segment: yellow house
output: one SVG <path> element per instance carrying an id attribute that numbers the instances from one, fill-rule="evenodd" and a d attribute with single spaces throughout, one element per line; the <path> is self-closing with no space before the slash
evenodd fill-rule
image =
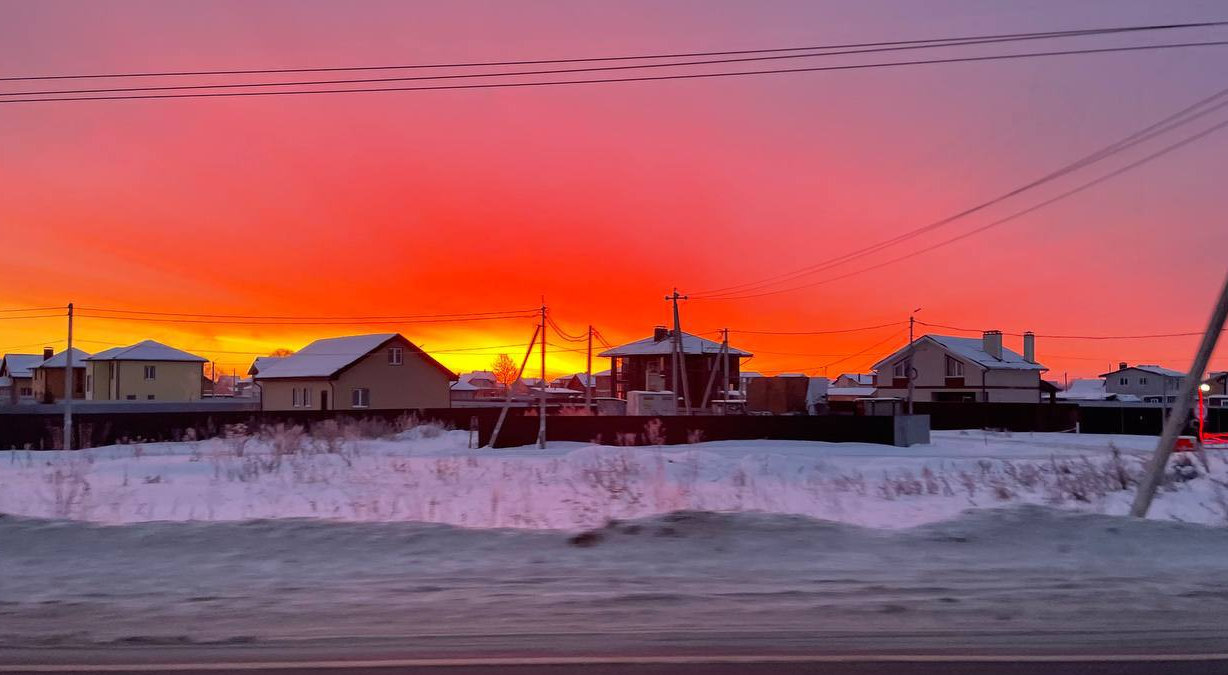
<path id="1" fill-rule="evenodd" d="M 32 386 L 34 401 L 46 403 L 63 400 L 65 396 L 65 369 L 67 365 L 67 351 L 63 351 L 47 358 L 32 368 Z M 72 351 L 73 387 L 73 399 L 85 398 L 85 381 L 86 359 L 90 354 L 74 347 Z"/>
<path id="2" fill-rule="evenodd" d="M 87 369 L 85 386 L 87 399 L 98 401 L 171 401 L 175 402 L 196 401 L 202 398 L 203 366 L 207 359 L 151 340 L 146 340 L 130 346 L 108 349 L 86 359 Z"/>
<path id="3" fill-rule="evenodd" d="M 456 375 L 398 333 L 386 333 L 333 338 L 317 340 L 295 353 L 272 363 L 262 364 L 254 379 L 261 391 L 262 410 L 331 410 L 445 408 L 450 406 L 450 382 L 457 379 Z"/>

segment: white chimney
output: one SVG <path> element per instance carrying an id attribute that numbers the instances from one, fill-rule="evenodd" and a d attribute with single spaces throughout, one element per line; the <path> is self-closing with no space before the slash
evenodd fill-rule
<path id="1" fill-rule="evenodd" d="M 983 332 L 983 350 L 997 360 L 1002 360 L 1002 331 L 994 330 Z"/>
<path id="2" fill-rule="evenodd" d="M 1023 354 L 1024 360 L 1030 363 L 1036 363 L 1035 350 L 1035 336 L 1033 332 L 1028 331 L 1023 334 Z"/>

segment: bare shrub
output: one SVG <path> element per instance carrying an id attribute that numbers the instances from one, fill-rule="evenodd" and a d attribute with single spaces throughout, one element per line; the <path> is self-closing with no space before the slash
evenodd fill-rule
<path id="1" fill-rule="evenodd" d="M 687 434 L 687 444 L 696 444 L 704 441 L 705 433 L 702 429 L 696 429 L 694 430 L 689 430 Z"/>
<path id="2" fill-rule="evenodd" d="M 591 408 L 584 406 L 563 406 L 558 409 L 557 414 L 559 416 L 594 416 L 595 414 Z"/>
<path id="3" fill-rule="evenodd" d="M 660 420 L 655 418 L 644 424 L 644 437 L 648 445 L 665 445 L 665 429 L 663 424 Z"/>

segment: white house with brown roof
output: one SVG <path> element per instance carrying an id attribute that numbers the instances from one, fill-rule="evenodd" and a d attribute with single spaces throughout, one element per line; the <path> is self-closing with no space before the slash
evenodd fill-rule
<path id="1" fill-rule="evenodd" d="M 1023 354 L 1004 348 L 1000 331 L 986 331 L 981 338 L 959 337 L 929 334 L 920 337 L 913 343 L 914 401 L 1041 402 L 1049 389 L 1040 377 L 1047 369 L 1035 360 L 1035 341 L 1030 332 L 1023 337 Z M 876 396 L 906 398 L 908 390 L 908 363 L 909 346 L 905 345 L 873 366 L 876 373 Z"/>
<path id="2" fill-rule="evenodd" d="M 253 378 L 261 390 L 261 406 L 263 410 L 339 410 L 445 408 L 450 406 L 449 385 L 458 377 L 399 333 L 383 333 L 316 340 L 297 352 L 261 369 Z"/>

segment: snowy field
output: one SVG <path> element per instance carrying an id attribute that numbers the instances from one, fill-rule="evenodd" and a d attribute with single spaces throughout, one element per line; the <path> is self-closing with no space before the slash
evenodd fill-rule
<path id="1" fill-rule="evenodd" d="M 108 446 L 75 453 L 0 451 L 0 514 L 112 524 L 159 521 L 238 521 L 258 519 L 307 518 L 352 522 L 421 522 L 468 527 L 577 530 L 600 526 L 612 519 L 632 519 L 684 510 L 789 514 L 875 528 L 902 528 L 951 519 L 967 510 L 1031 504 L 1089 513 L 1125 515 L 1155 437 L 935 431 L 930 445 L 901 448 L 869 444 L 786 441 L 724 441 L 675 446 L 604 446 L 558 442 L 549 448 L 467 449 L 468 433 L 424 425 L 377 440 L 336 428 L 315 439 L 293 429 L 193 442 Z M 1181 456 L 1153 507 L 1152 518 L 1228 526 L 1228 457 L 1213 452 L 1204 457 Z"/>
<path id="2" fill-rule="evenodd" d="M 465 433 L 422 426 L 379 440 L 340 431 L 312 439 L 292 431 L 185 443 L 114 446 L 73 453 L 5 452 L 0 462 L 0 656 L 12 650 L 202 645 L 286 648 L 383 640 L 435 651 L 447 639 L 470 655 L 479 643 L 499 653 L 568 643 L 632 649 L 835 648 L 869 650 L 974 646 L 979 649 L 1187 651 L 1228 647 L 1228 537 L 1224 456 L 1176 462 L 1148 522 L 1123 517 L 1153 438 L 938 431 L 930 445 L 913 447 L 766 441 L 627 447 L 556 443 L 549 449 L 470 450 Z"/>

